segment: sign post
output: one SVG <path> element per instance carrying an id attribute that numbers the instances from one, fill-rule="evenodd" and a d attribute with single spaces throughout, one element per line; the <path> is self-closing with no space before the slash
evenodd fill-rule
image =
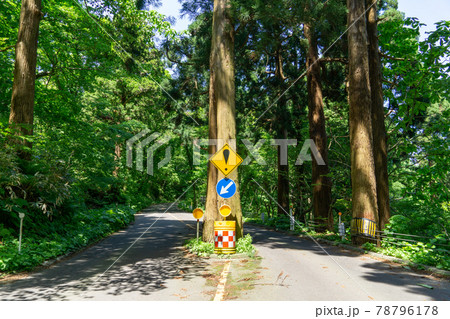
<path id="1" fill-rule="evenodd" d="M 25 216 L 25 214 L 23 213 L 19 213 L 20 222 L 20 226 L 19 241 L 19 246 L 18 251 L 20 255 L 21 252 L 21 248 L 22 234 L 23 224 L 23 220 Z"/>
<path id="2" fill-rule="evenodd" d="M 199 219 L 197 219 L 196 236 L 197 241 L 198 243 L 199 235 Z"/>
<path id="3" fill-rule="evenodd" d="M 197 242 L 199 238 L 199 219 L 203 217 L 203 210 L 199 208 L 197 208 L 193 210 L 193 215 L 196 220 L 197 218 L 197 233 L 196 231 L 197 238 Z"/>
<path id="4" fill-rule="evenodd" d="M 291 203 L 289 212 L 290 220 L 290 231 L 293 231 L 294 229 L 294 224 L 293 209 L 293 203 L 292 205 Z"/>
<path id="5" fill-rule="evenodd" d="M 345 238 L 345 227 L 344 223 L 341 222 L 341 217 L 342 213 L 340 211 L 339 214 L 339 232 L 342 240 L 346 239 Z"/>

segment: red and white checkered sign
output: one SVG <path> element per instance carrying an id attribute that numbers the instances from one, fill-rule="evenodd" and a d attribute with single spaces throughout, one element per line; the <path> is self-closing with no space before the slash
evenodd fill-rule
<path id="1" fill-rule="evenodd" d="M 229 230 L 215 230 L 215 247 L 218 248 L 234 248 L 235 246 L 236 237 L 235 235 L 235 231 Z"/>

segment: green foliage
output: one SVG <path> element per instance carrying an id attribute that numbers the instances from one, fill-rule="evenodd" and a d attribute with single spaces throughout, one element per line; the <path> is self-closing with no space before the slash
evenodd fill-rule
<path id="1" fill-rule="evenodd" d="M 249 256 L 254 256 L 254 255 L 256 251 L 253 245 L 252 244 L 252 238 L 250 234 L 246 234 L 245 236 L 238 239 L 236 245 L 236 252 L 239 253 L 243 253 L 248 255 Z"/>
<path id="2" fill-rule="evenodd" d="M 25 228 L 22 241 L 21 254 L 18 253 L 18 238 L 13 238 L 10 234 L 3 237 L 3 241 L 0 245 L 0 271 L 7 272 L 14 272 L 30 270 L 49 259 L 78 250 L 114 232 L 127 226 L 134 218 L 135 211 L 126 206 L 120 206 L 116 208 L 109 208 L 85 210 L 78 210 L 71 218 L 70 223 L 59 221 L 39 225 L 40 231 L 26 231 L 30 228 Z M 25 216 L 24 225 L 27 225 L 33 222 Z M 0 226 L 0 235 L 5 233 L 5 229 Z"/>
<path id="3" fill-rule="evenodd" d="M 11 132 L 0 124 L 0 143 L 1 147 L 0 152 L 0 190 L 0 221 L 7 227 L 18 227 L 18 213 L 27 213 L 37 224 L 41 221 L 43 216 L 51 219 L 60 212 L 64 208 L 68 209 L 73 196 L 70 184 L 71 178 L 70 173 L 65 162 L 61 160 L 54 160 L 49 152 L 43 153 L 33 161 L 24 163 L 18 156 L 16 152 L 17 148 L 9 147 L 8 140 L 13 138 Z"/>
<path id="4" fill-rule="evenodd" d="M 5 228 L 3 224 L 0 224 L 0 240 L 6 240 L 12 237 L 13 233 L 13 231 L 11 229 Z"/>
<path id="5" fill-rule="evenodd" d="M 70 0 L 57 1 L 51 0 L 43 3 L 43 16 L 40 25 L 34 120 L 34 136 L 26 139 L 33 143 L 31 161 L 21 161 L 10 141 L 14 134 L 7 125 L 13 76 L 14 54 L 13 45 L 16 39 L 20 7 L 20 1 L 3 1 L 0 5 L 0 29 L 2 36 L 0 43 L 0 65 L 2 72 L 0 85 L 0 108 L 0 221 L 6 228 L 18 229 L 18 213 L 23 212 L 37 224 L 68 217 L 78 207 L 96 208 L 115 203 L 126 204 L 141 208 L 157 201 L 171 200 L 178 189 L 168 192 L 162 190 L 168 183 L 176 184 L 179 178 L 168 173 L 155 177 L 128 169 L 126 165 L 125 141 L 146 127 L 158 132 L 168 128 L 161 125 L 174 111 L 160 112 L 166 102 L 166 97 L 158 84 L 167 85 L 169 77 L 155 43 L 156 36 L 172 37 L 175 33 L 163 16 L 156 12 L 137 10 L 135 0 L 114 1 L 84 2 L 89 15 L 75 2 Z"/>
<path id="6" fill-rule="evenodd" d="M 208 243 L 204 242 L 200 239 L 193 238 L 185 242 L 185 246 L 190 252 L 204 257 L 214 254 L 214 243 Z M 253 257 L 256 251 L 252 243 L 252 238 L 250 234 L 248 234 L 243 237 L 239 239 L 236 244 L 236 252 L 246 254 L 250 257 Z"/>
<path id="7" fill-rule="evenodd" d="M 191 252 L 200 256 L 204 256 L 205 257 L 210 255 L 214 253 L 214 243 L 211 243 L 203 242 L 200 237 L 198 240 L 196 238 L 188 240 L 185 244 L 186 248 Z"/>
<path id="8" fill-rule="evenodd" d="M 411 219 L 405 216 L 401 215 L 395 215 L 390 218 L 390 221 L 385 230 L 388 233 L 400 233 L 404 234 L 408 232 L 411 228 L 410 223 L 411 225 Z"/>
<path id="9" fill-rule="evenodd" d="M 418 242 L 414 244 L 407 242 L 395 242 L 393 243 L 388 240 L 382 242 L 382 247 L 377 247 L 372 243 L 366 243 L 362 246 L 365 249 L 391 256 L 409 261 L 419 264 L 427 265 L 446 270 L 450 270 L 450 257 L 447 251 L 439 248 L 431 243 Z"/>

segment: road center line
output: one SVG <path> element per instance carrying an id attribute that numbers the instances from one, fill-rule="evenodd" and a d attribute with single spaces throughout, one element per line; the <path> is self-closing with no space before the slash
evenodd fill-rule
<path id="1" fill-rule="evenodd" d="M 217 289 L 215 296 L 213 301 L 223 301 L 224 297 L 226 281 L 227 281 L 227 277 L 229 272 L 231 261 L 230 259 L 225 265 L 224 269 L 223 269 L 219 283 Z"/>
<path id="2" fill-rule="evenodd" d="M 179 200 L 199 179 L 196 179 L 175 201 L 162 213 L 161 213 L 159 217 L 149 226 L 145 229 L 146 230 L 139 235 L 131 244 L 128 248 L 125 249 L 121 255 L 114 260 L 114 261 L 105 271 L 92 281 L 91 285 L 95 284 L 97 281 L 103 277 L 105 273 L 109 271 L 117 262 L 123 256 L 133 247 L 135 243 L 141 239 L 153 226 L 162 216 L 168 212 L 168 210 L 172 208 L 172 206 L 176 204 Z M 88 291 L 88 289 L 87 289 L 79 296 L 81 296 L 85 295 Z"/>
<path id="3" fill-rule="evenodd" d="M 184 224 L 190 228 L 192 229 L 196 229 L 195 227 L 185 222 L 174 215 L 170 213 L 166 213 L 171 216 L 178 221 Z"/>

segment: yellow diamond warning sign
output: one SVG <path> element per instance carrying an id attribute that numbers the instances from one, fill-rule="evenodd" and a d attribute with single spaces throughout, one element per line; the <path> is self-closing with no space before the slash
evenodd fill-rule
<path id="1" fill-rule="evenodd" d="M 212 156 L 210 160 L 214 165 L 223 175 L 227 176 L 236 168 L 242 163 L 242 159 L 234 150 L 233 151 L 227 143 L 221 149 Z"/>

